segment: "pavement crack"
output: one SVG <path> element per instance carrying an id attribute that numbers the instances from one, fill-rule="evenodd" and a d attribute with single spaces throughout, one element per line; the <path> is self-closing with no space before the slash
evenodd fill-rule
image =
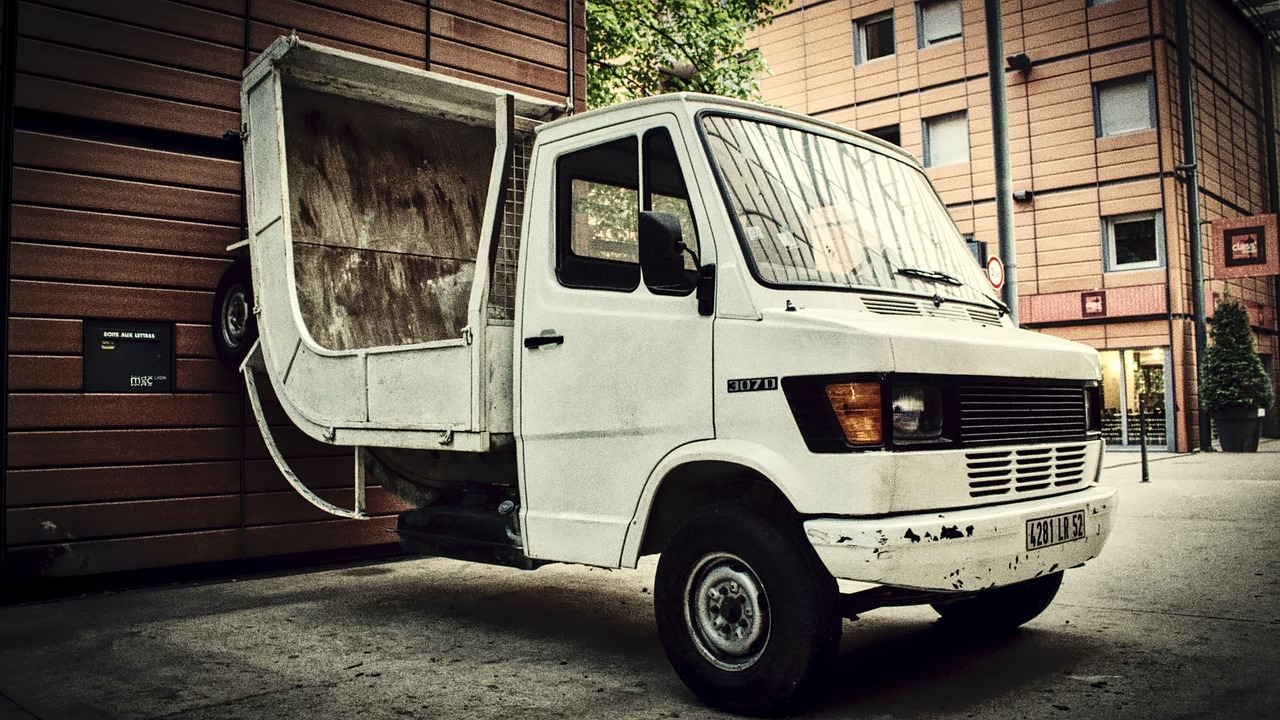
<path id="1" fill-rule="evenodd" d="M 1125 612 L 1138 614 L 1226 621 L 1268 626 L 1274 626 L 1280 624 L 1280 620 L 1220 616 L 1196 613 L 1189 613 L 1164 610 L 1151 610 L 1131 608 L 1123 608 L 1086 605 L 1074 605 L 1066 603 L 1055 603 L 1055 607 L 1069 607 L 1090 610 L 1097 610 L 1117 612 Z"/>
<path id="2" fill-rule="evenodd" d="M 199 717 L 204 717 L 207 710 L 232 706 L 247 700 L 293 692 L 309 688 L 320 688 L 324 685 L 302 685 L 281 688 L 227 698 L 179 709 L 160 715 L 149 716 L 148 720 L 164 720 L 168 718 Z"/>
<path id="3" fill-rule="evenodd" d="M 5 692 L 0 692 L 0 698 L 29 717 L 38 720 L 42 720 L 40 716 L 36 715 L 9 696 Z M 4 713 L 5 717 L 8 717 L 8 713 Z"/>

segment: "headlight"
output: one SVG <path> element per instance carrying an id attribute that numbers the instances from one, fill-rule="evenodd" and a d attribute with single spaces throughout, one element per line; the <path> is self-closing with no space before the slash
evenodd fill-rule
<path id="1" fill-rule="evenodd" d="M 911 441 L 934 440 L 941 437 L 943 425 L 942 394 L 938 388 L 923 386 L 903 386 L 894 388 L 892 404 L 893 418 L 893 437 L 895 441 Z"/>
<path id="2" fill-rule="evenodd" d="M 879 382 L 855 382 L 834 384 L 825 386 L 826 394 L 847 441 L 853 445 L 878 445 L 883 443 L 881 388 Z"/>

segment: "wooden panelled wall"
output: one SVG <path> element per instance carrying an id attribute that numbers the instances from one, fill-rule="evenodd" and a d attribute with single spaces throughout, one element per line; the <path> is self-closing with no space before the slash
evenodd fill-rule
<path id="1" fill-rule="evenodd" d="M 231 257 L 224 248 L 244 236 L 240 143 L 224 134 L 240 127 L 238 88 L 241 69 L 278 36 L 286 34 L 432 71 L 563 101 L 568 90 L 566 0 L 42 0 L 20 1 L 12 33 L 17 47 L 7 363 L 8 407 L 4 574 L 9 578 L 93 574 L 391 543 L 396 500 L 379 487 L 369 490 L 370 509 L 380 518 L 366 521 L 333 520 L 293 494 L 268 457 L 237 378 L 216 360 L 210 338 L 212 291 Z M 83 392 L 83 328 L 85 319 L 162 321 L 175 324 L 176 385 L 169 394 L 100 394 Z M 332 502 L 350 506 L 351 454 L 304 438 L 274 405 L 270 409 L 273 430 L 298 473 Z M 583 3 L 574 7 L 577 105 L 585 102 Z"/>
<path id="2" fill-rule="evenodd" d="M 1179 449 L 1194 447 L 1195 387 L 1194 344 L 1190 342 L 1191 286 L 1184 182 L 1174 168 L 1182 163 L 1174 0 L 1116 0 L 1089 8 L 1085 0 L 1006 0 L 1001 3 L 1006 55 L 1023 52 L 1035 63 L 1029 73 L 1007 72 L 1011 162 L 1014 190 L 1031 190 L 1034 199 L 1014 205 L 1019 289 L 1024 322 L 1035 322 L 1037 308 L 1079 306 L 1079 292 L 1101 290 L 1126 300 L 1129 316 L 1042 325 L 1042 330 L 1107 349 L 1170 346 L 1179 417 Z M 897 124 L 905 149 L 923 155 L 922 121 L 929 117 L 965 109 L 969 119 L 970 162 L 928 169 L 962 232 L 986 241 L 994 254 L 997 236 L 983 0 L 963 0 L 963 37 L 931 48 L 917 48 L 915 0 L 803 0 L 794 4 L 754 38 L 773 72 L 762 81 L 766 100 L 864 131 Z M 1260 40 L 1232 8 L 1217 0 L 1190 0 L 1196 125 L 1203 220 L 1273 212 L 1267 169 Z M 1103 269 L 1102 217 L 1145 210 L 1162 212 L 1167 260 L 1164 268 L 1107 273 Z M 1094 83 L 1150 72 L 1155 80 L 1157 128 L 1113 137 L 1096 137 L 1093 94 Z M 894 13 L 895 55 L 861 64 L 853 62 L 853 22 L 888 11 Z M 1210 293 L 1228 290 L 1245 301 L 1276 308 L 1275 283 L 1270 278 L 1209 283 Z M 1279 352 L 1272 326 L 1259 335 L 1261 352 Z M 1213 276 L 1206 253 L 1206 278 Z"/>

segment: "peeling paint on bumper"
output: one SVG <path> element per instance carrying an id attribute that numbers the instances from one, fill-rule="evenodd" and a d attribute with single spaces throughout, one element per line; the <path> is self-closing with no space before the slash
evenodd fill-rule
<path id="1" fill-rule="evenodd" d="M 1110 533 L 1118 501 L 1115 489 L 1092 485 L 1080 491 L 1053 498 L 965 510 L 868 519 L 848 518 L 815 518 L 804 523 L 806 534 L 825 566 L 835 578 L 926 590 L 969 591 L 1018 582 L 1072 567 L 1098 556 Z M 1083 538 L 1033 550 L 1027 550 L 1027 521 L 1081 510 L 1087 527 Z"/>

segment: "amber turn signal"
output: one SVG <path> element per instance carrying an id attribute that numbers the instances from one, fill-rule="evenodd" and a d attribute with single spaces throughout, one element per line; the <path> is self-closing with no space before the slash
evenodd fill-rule
<path id="1" fill-rule="evenodd" d="M 878 445 L 883 443 L 881 388 L 878 382 L 856 382 L 827 385 L 824 390 L 848 443 L 855 445 Z"/>

